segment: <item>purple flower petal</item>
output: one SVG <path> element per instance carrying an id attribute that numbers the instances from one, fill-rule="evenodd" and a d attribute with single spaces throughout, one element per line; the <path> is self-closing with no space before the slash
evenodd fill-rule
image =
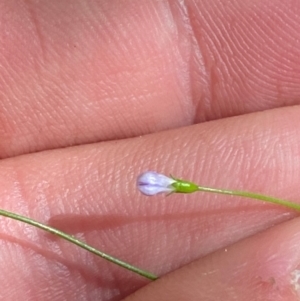
<path id="1" fill-rule="evenodd" d="M 155 195 L 159 193 L 169 193 L 173 191 L 174 191 L 174 187 L 172 187 L 172 183 L 177 182 L 173 179 L 161 174 L 157 173 L 153 171 L 148 171 L 146 172 L 141 174 L 137 179 L 137 186 L 140 192 L 146 195 L 150 196 Z"/>

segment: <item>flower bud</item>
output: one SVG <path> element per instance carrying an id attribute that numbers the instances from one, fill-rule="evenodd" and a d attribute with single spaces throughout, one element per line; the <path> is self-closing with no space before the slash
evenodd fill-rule
<path id="1" fill-rule="evenodd" d="M 176 180 L 161 174 L 157 173 L 153 171 L 148 171 L 144 173 L 143 173 L 138 177 L 137 182 L 137 186 L 140 192 L 146 195 L 150 196 L 155 195 L 161 193 L 170 193 L 175 192 L 175 188 L 171 185 L 176 182 Z"/>

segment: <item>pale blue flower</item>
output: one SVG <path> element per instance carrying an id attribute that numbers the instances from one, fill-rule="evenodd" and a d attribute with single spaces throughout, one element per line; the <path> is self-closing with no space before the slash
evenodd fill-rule
<path id="1" fill-rule="evenodd" d="M 137 186 L 140 192 L 146 195 L 150 196 L 155 195 L 159 193 L 170 193 L 175 191 L 175 189 L 172 185 L 177 181 L 173 179 L 162 174 L 157 173 L 153 171 L 148 171 L 146 172 L 141 174 L 137 179 Z"/>
<path id="2" fill-rule="evenodd" d="M 277 198 L 247 191 L 237 190 L 222 189 L 200 186 L 192 182 L 172 177 L 168 177 L 164 175 L 157 173 L 153 171 L 147 171 L 139 176 L 137 180 L 137 186 L 141 193 L 150 196 L 155 195 L 159 193 L 193 193 L 199 191 L 205 192 L 216 193 L 226 195 L 238 196 L 250 198 L 258 200 L 272 203 L 285 206 L 285 207 L 299 211 L 300 211 L 300 204 Z"/>

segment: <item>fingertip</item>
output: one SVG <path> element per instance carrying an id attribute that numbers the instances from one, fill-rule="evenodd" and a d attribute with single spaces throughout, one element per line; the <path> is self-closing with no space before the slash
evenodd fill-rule
<path id="1" fill-rule="evenodd" d="M 300 219 L 297 218 L 239 242 L 227 248 L 218 251 L 169 274 L 141 289 L 124 300 L 128 301 L 146 300 L 162 300 L 166 301 L 195 300 L 223 300 L 264 301 L 299 300 L 300 294 L 300 254 L 298 250 Z"/>

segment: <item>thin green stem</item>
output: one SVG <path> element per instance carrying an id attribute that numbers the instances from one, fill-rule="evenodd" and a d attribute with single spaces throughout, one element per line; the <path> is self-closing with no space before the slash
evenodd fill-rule
<path id="1" fill-rule="evenodd" d="M 198 186 L 198 191 L 208 192 L 213 193 L 221 194 L 238 196 L 255 199 L 264 201 L 284 206 L 295 210 L 300 211 L 300 204 L 295 203 L 281 199 L 256 193 L 245 191 L 232 190 L 222 189 L 211 188 L 209 187 Z"/>
<path id="2" fill-rule="evenodd" d="M 151 280 L 157 280 L 158 276 L 134 266 L 105 253 L 85 243 L 66 233 L 57 229 L 44 224 L 24 216 L 0 209 L 0 215 L 19 221 L 23 222 L 46 231 L 70 242 L 98 256 L 117 265 Z"/>

